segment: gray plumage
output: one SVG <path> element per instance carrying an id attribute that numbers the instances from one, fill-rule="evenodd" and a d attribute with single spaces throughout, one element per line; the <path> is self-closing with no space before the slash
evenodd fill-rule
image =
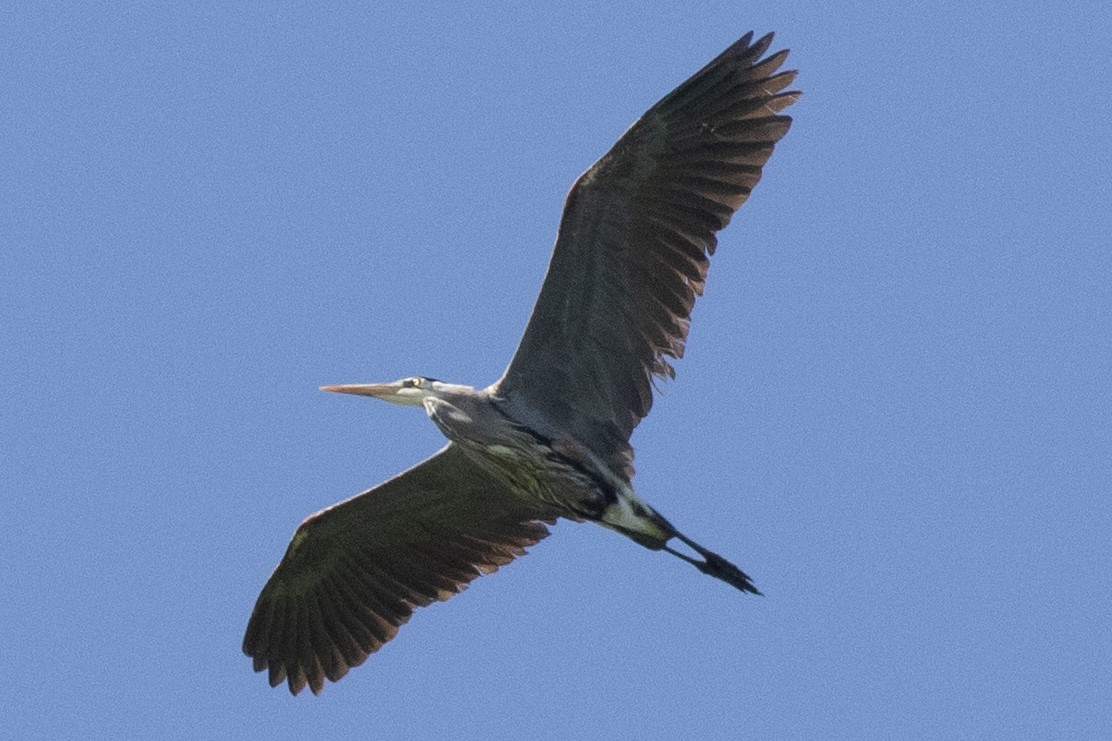
<path id="1" fill-rule="evenodd" d="M 739 568 L 687 538 L 633 492 L 631 432 L 651 408 L 653 378 L 674 376 L 669 360 L 682 357 L 692 309 L 703 288 L 717 236 L 757 183 L 776 142 L 789 130 L 790 118 L 779 113 L 800 95 L 786 90 L 796 73 L 779 72 L 786 50 L 762 59 L 771 42 L 771 33 L 754 43 L 749 33 L 645 113 L 602 158 L 579 178 L 569 193 L 546 279 L 519 347 L 501 380 L 482 390 L 415 376 L 392 383 L 324 387 L 423 408 L 450 441 L 439 453 L 378 486 L 303 521 L 255 605 L 242 647 L 258 671 L 268 670 L 272 686 L 285 681 L 294 695 L 307 684 L 317 694 L 391 639 L 415 608 L 452 597 L 478 576 L 497 570 L 548 534 L 547 526 L 560 518 L 600 523 L 651 549 L 667 551 L 743 591 L 758 592 Z M 687 546 L 689 553 L 672 548 L 673 538 Z"/>

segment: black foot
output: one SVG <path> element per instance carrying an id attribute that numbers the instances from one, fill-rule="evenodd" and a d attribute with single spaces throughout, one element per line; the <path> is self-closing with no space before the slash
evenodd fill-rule
<path id="1" fill-rule="evenodd" d="M 702 563 L 695 563 L 696 567 L 704 573 L 719 579 L 744 592 L 761 595 L 761 592 L 757 589 L 748 576 L 736 566 L 714 553 L 707 551 L 701 554 L 706 560 Z"/>

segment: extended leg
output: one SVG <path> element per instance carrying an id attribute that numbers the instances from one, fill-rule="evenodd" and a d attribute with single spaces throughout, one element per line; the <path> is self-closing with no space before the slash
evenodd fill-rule
<path id="1" fill-rule="evenodd" d="M 742 591 L 760 595 L 761 593 L 754 585 L 749 577 L 736 566 L 717 554 L 702 547 L 679 532 L 675 532 L 675 537 L 697 552 L 704 560 L 700 561 L 664 544 L 663 550 L 688 562 L 704 573 L 719 579 Z"/>
<path id="2" fill-rule="evenodd" d="M 626 536 L 651 550 L 663 550 L 688 562 L 704 573 L 719 579 L 744 592 L 761 595 L 748 576 L 737 567 L 717 554 L 704 548 L 682 534 L 665 518 L 636 496 L 628 487 L 606 508 L 597 522 Z M 677 538 L 701 556 L 702 560 L 694 558 L 667 545 L 673 538 Z"/>

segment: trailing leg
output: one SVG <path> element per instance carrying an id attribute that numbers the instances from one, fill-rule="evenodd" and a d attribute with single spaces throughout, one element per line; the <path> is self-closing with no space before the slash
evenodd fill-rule
<path id="1" fill-rule="evenodd" d="M 719 579 L 744 592 L 761 595 L 748 576 L 736 566 L 717 554 L 701 546 L 680 533 L 670 522 L 628 490 L 620 494 L 614 503 L 605 509 L 599 523 L 622 534 L 652 550 L 663 550 L 688 562 L 704 573 Z M 675 537 L 702 557 L 700 560 L 667 545 Z"/>
<path id="2" fill-rule="evenodd" d="M 677 531 L 674 536 L 698 553 L 703 560 L 693 558 L 664 544 L 663 550 L 688 562 L 704 573 L 719 579 L 733 586 L 741 591 L 759 595 L 761 594 L 746 574 L 733 564 L 717 554 L 704 548 Z"/>

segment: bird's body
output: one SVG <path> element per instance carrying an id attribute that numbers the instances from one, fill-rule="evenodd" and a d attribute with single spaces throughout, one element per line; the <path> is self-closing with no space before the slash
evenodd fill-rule
<path id="1" fill-rule="evenodd" d="M 374 397 L 402 405 L 421 406 L 450 442 L 440 452 L 375 488 L 314 515 L 301 524 L 257 602 L 243 643 L 257 670 L 269 669 L 271 685 L 286 680 L 296 695 L 307 683 L 316 694 L 391 639 L 415 608 L 457 594 L 475 577 L 498 569 L 548 534 L 547 526 L 560 518 L 599 523 L 650 549 L 666 551 L 743 591 L 758 593 L 749 578 L 734 565 L 686 537 L 634 492 L 630 434 L 652 405 L 652 378 L 673 376 L 667 357 L 682 357 L 692 307 L 703 286 L 716 235 L 748 195 L 791 119 L 777 114 L 799 95 L 782 91 L 794 78 L 794 72 L 777 72 L 787 52 L 762 59 L 772 35 L 753 43 L 750 33 L 648 111 L 599 162 L 582 175 L 569 194 L 548 274 L 522 341 L 503 378 L 481 390 L 418 376 L 390 383 L 323 387 L 327 390 Z M 687 547 L 687 553 L 672 547 L 673 538 Z"/>
<path id="2" fill-rule="evenodd" d="M 497 395 L 495 388 L 475 392 L 443 391 L 424 400 L 423 404 L 429 416 L 448 439 L 457 444 L 470 460 L 524 500 L 548 507 L 560 516 L 571 519 L 595 521 L 618 527 L 624 525 L 635 531 L 664 540 L 669 534 L 643 513 L 638 519 L 631 513 L 648 511 L 632 491 L 629 481 L 595 456 L 589 448 L 551 422 L 538 428 L 535 420 L 522 419 L 514 415 L 513 405 Z"/>
<path id="3" fill-rule="evenodd" d="M 430 397 L 423 402 L 428 415 L 449 440 L 458 446 L 470 461 L 523 501 L 565 517 L 581 519 L 600 514 L 605 500 L 603 474 L 586 460 L 579 462 L 557 452 L 563 438 L 548 438 L 515 418 L 494 401 L 489 389 L 469 395 Z"/>
<path id="4" fill-rule="evenodd" d="M 448 439 L 460 447 L 469 460 L 523 500 L 567 519 L 597 522 L 660 548 L 672 534 L 657 514 L 636 496 L 629 481 L 595 456 L 590 449 L 551 423 L 537 430 L 529 421 L 514 417 L 511 403 L 498 396 L 496 389 L 488 388 L 478 392 L 441 394 L 424 399 L 426 412 Z"/>

